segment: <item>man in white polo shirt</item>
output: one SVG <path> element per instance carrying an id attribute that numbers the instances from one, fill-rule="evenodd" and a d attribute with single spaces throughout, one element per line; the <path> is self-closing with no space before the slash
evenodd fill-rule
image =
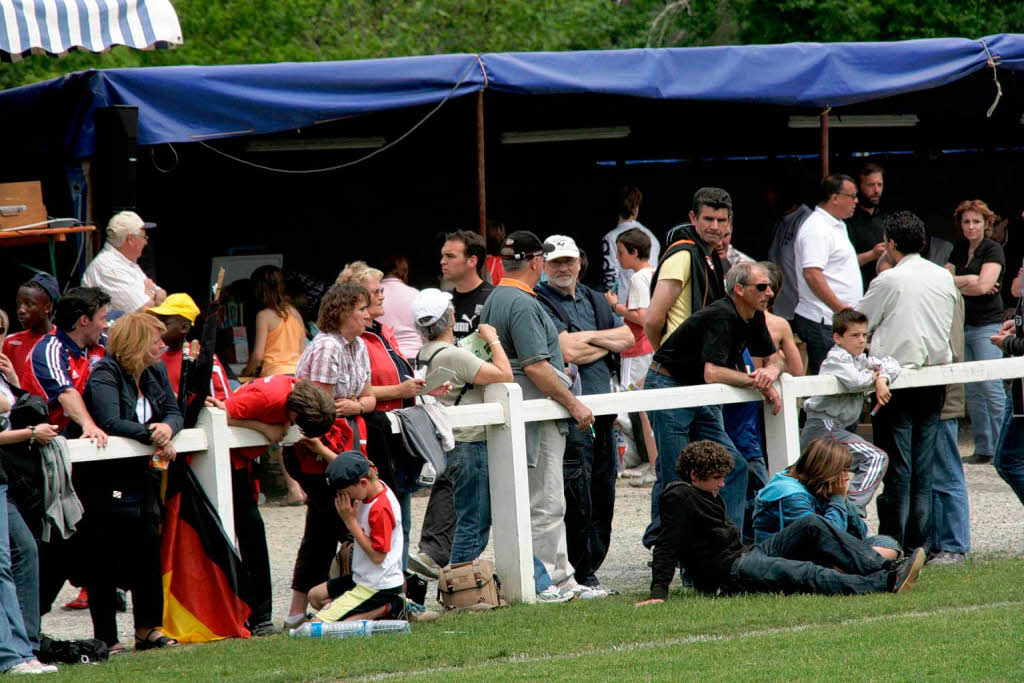
<path id="1" fill-rule="evenodd" d="M 157 224 L 144 222 L 135 212 L 123 211 L 112 216 L 107 227 L 107 240 L 103 248 L 88 266 L 82 280 L 83 286 L 100 288 L 111 297 L 110 310 L 128 313 L 146 310 L 150 307 L 160 305 L 166 297 L 166 292 L 149 279 L 137 263 L 148 241 L 147 230 L 155 228 Z"/>
<path id="2" fill-rule="evenodd" d="M 798 300 L 793 321 L 793 329 L 807 345 L 808 359 L 807 374 L 817 374 L 821 364 L 832 345 L 832 317 L 834 312 L 856 305 L 863 296 L 863 285 L 856 252 L 849 239 L 844 220 L 852 216 L 857 204 L 857 187 L 853 179 L 845 175 L 835 174 L 826 177 L 821 184 L 821 199 L 814 211 L 802 225 L 795 241 L 795 259 L 798 271 Z"/>

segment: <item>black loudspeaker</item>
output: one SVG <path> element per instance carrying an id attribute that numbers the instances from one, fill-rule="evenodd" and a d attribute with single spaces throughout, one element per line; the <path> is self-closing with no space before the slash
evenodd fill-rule
<path id="1" fill-rule="evenodd" d="M 110 107 L 98 108 L 95 113 L 95 150 L 92 162 L 91 178 L 93 205 L 93 221 L 101 233 L 112 215 L 123 210 L 135 210 L 137 197 L 137 149 L 138 111 L 137 107 L 119 105 Z"/>

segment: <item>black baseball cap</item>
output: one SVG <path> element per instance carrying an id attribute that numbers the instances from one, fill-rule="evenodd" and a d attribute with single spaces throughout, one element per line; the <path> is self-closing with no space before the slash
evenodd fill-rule
<path id="1" fill-rule="evenodd" d="M 509 234 L 505 240 L 500 250 L 501 258 L 519 261 L 523 261 L 535 256 L 548 253 L 554 250 L 554 245 L 542 242 L 532 231 L 519 230 Z"/>
<path id="2" fill-rule="evenodd" d="M 360 451 L 353 450 L 340 453 L 327 467 L 325 473 L 327 484 L 332 490 L 341 490 L 356 483 L 362 478 L 368 475 L 371 464 Z"/>

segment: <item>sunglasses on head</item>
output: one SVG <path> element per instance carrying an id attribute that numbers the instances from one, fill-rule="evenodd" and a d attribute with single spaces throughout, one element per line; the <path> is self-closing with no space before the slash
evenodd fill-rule
<path id="1" fill-rule="evenodd" d="M 770 287 L 770 283 L 742 283 L 746 286 L 752 286 L 756 288 L 760 292 L 764 292 Z"/>

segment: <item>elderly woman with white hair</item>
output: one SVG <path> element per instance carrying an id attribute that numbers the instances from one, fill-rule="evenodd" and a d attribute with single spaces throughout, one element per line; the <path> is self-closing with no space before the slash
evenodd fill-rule
<path id="1" fill-rule="evenodd" d="M 417 356 L 419 364 L 426 367 L 428 375 L 442 366 L 455 374 L 448 379 L 453 389 L 438 399 L 445 406 L 478 404 L 483 402 L 483 385 L 513 381 L 511 365 L 493 326 L 480 324 L 476 332 L 489 346 L 493 362 L 487 362 L 468 350 L 455 345 L 453 332 L 455 317 L 451 294 L 435 289 L 424 289 L 413 299 L 412 309 L 414 322 L 425 342 Z M 445 475 L 452 481 L 456 519 L 450 562 L 455 563 L 475 560 L 487 546 L 491 521 L 488 464 L 485 430 L 482 426 L 454 428 L 455 446 L 448 454 L 448 463 Z"/>

